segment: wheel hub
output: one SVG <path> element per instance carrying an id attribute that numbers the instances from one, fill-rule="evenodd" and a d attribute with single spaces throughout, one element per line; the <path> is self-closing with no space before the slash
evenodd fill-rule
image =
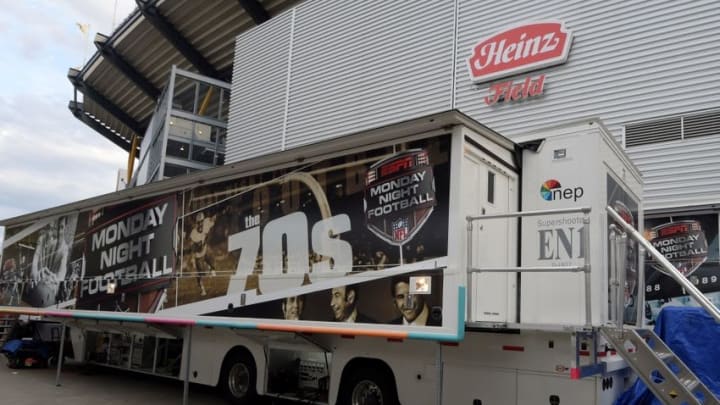
<path id="1" fill-rule="evenodd" d="M 228 381 L 227 381 L 229 390 L 234 397 L 239 398 L 245 397 L 248 393 L 250 382 L 250 372 L 246 365 L 241 363 L 236 363 L 230 368 L 228 375 Z"/>
<path id="2" fill-rule="evenodd" d="M 381 405 L 384 403 L 381 389 L 375 382 L 368 380 L 364 380 L 357 383 L 353 389 L 351 399 L 352 405 Z"/>

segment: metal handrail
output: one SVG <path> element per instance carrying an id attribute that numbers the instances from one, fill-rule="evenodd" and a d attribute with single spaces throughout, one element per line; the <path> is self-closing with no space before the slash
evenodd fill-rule
<path id="1" fill-rule="evenodd" d="M 530 216 L 551 215 L 558 214 L 577 213 L 588 214 L 592 211 L 590 207 L 579 207 L 575 208 L 570 208 L 552 209 L 544 210 L 522 211 L 510 212 L 477 216 L 467 216 L 465 220 L 471 221 L 487 219 L 512 218 L 518 218 Z"/>
<path id="2" fill-rule="evenodd" d="M 612 207 L 608 206 L 606 210 L 611 217 L 639 244 L 666 270 L 668 275 L 684 288 L 695 300 L 701 306 L 720 324 L 720 310 L 691 282 L 679 271 L 648 241 L 635 229 L 622 218 Z"/>
<path id="3" fill-rule="evenodd" d="M 624 292 L 626 281 L 626 270 L 625 266 L 627 235 L 625 232 L 620 232 L 616 224 L 610 224 L 609 229 L 609 251 L 610 257 L 608 262 L 610 279 L 609 282 L 610 292 L 610 321 L 614 323 L 617 328 L 622 328 L 624 324 Z"/>
<path id="4" fill-rule="evenodd" d="M 581 266 L 534 266 L 512 267 L 492 267 L 472 268 L 468 269 L 470 273 L 491 272 L 584 272 L 587 266 L 583 265 Z"/>
<path id="5" fill-rule="evenodd" d="M 590 257 L 590 220 L 589 215 L 591 211 L 591 207 L 578 207 L 574 208 L 510 212 L 477 216 L 467 216 L 467 259 L 466 270 L 468 278 L 467 299 L 467 315 L 472 314 L 472 273 L 491 272 L 584 272 L 585 306 L 585 327 L 591 327 L 591 281 L 590 276 L 591 272 Z M 503 267 L 473 268 L 472 263 L 473 239 L 472 234 L 474 221 L 491 219 L 518 218 L 533 216 L 567 214 L 569 213 L 582 213 L 584 228 L 583 236 L 584 256 L 584 264 L 580 266 L 559 266 L 555 267 L 547 266 Z"/>

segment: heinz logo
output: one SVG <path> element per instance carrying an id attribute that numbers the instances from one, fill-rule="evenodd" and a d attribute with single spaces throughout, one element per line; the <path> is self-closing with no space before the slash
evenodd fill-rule
<path id="1" fill-rule="evenodd" d="M 549 179 L 543 183 L 540 189 L 540 194 L 543 199 L 547 201 L 567 200 L 571 199 L 575 202 L 584 195 L 584 191 L 583 187 L 565 188 L 561 186 L 560 182 L 554 179 Z"/>
<path id="2" fill-rule="evenodd" d="M 476 83 L 480 83 L 502 77 L 564 63 L 568 57 L 572 40 L 572 33 L 566 30 L 563 22 L 549 21 L 529 24 L 509 29 L 483 40 L 473 47 L 471 56 L 467 60 L 471 80 Z"/>

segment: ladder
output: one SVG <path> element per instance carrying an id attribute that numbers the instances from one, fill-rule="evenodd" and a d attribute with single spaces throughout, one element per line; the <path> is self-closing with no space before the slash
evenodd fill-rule
<path id="1" fill-rule="evenodd" d="M 611 326 L 601 327 L 601 332 L 621 356 L 631 367 L 659 400 L 668 405 L 720 405 L 720 402 L 698 377 L 692 372 L 652 330 L 646 329 L 624 329 Z"/>

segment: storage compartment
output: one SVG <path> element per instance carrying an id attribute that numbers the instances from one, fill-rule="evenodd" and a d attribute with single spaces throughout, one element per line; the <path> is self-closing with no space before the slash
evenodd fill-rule
<path id="1" fill-rule="evenodd" d="M 267 389 L 269 394 L 274 394 L 281 397 L 312 401 L 327 402 L 329 385 L 329 373 L 331 354 L 320 351 L 305 351 L 286 349 L 278 349 L 270 348 L 269 353 L 268 376 L 268 385 Z"/>

